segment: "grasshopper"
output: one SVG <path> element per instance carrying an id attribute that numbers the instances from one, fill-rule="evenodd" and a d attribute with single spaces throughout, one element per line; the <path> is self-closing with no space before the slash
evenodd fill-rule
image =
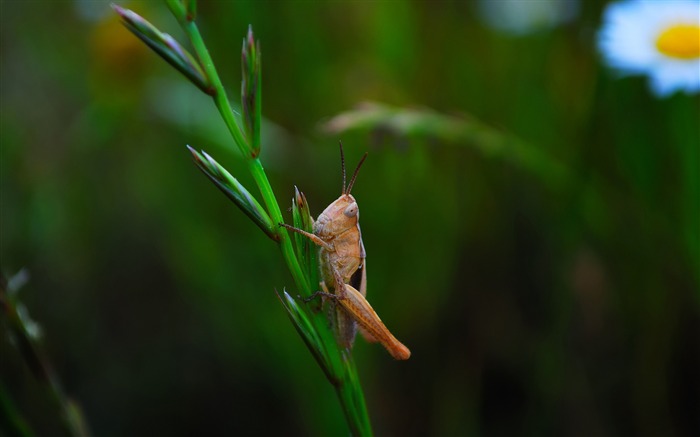
<path id="1" fill-rule="evenodd" d="M 360 161 L 347 187 L 343 149 L 341 142 L 340 150 L 343 179 L 343 187 L 341 196 L 327 207 L 313 224 L 313 233 L 281 223 L 288 230 L 302 234 L 319 246 L 319 264 L 322 281 L 320 285 L 323 291 L 315 292 L 308 300 L 321 296 L 328 298 L 335 302 L 335 312 L 331 307 L 331 314 L 335 313 L 334 321 L 339 342 L 346 348 L 351 348 L 359 325 L 360 331 L 368 341 L 381 343 L 395 359 L 404 360 L 410 358 L 410 350 L 394 337 L 384 324 L 366 299 L 366 255 L 359 224 L 359 210 L 355 198 L 350 194 L 361 166 L 367 156 L 366 152 Z M 328 291 L 329 284 L 333 289 L 333 294 Z"/>

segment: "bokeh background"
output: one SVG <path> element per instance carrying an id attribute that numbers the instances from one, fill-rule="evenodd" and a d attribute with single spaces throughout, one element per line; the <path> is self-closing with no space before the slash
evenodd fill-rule
<path id="1" fill-rule="evenodd" d="M 479 2 L 201 2 L 198 21 L 233 102 L 240 98 L 240 43 L 250 23 L 261 42 L 263 65 L 263 161 L 280 203 L 289 207 L 295 184 L 305 192 L 315 215 L 340 194 L 337 142 L 343 140 L 350 167 L 370 151 L 354 190 L 362 211 L 362 231 L 368 255 L 368 296 L 385 323 L 414 353 L 408 362 L 394 362 L 381 347 L 358 340 L 354 352 L 377 435 L 696 435 L 700 434 L 699 112 L 699 97 L 678 93 L 662 100 L 651 94 L 644 77 L 620 77 L 604 66 L 595 45 L 604 1 L 568 2 L 560 22 L 508 29 L 508 19 Z M 287 318 L 273 291 L 293 284 L 277 248 L 195 168 L 184 144 L 205 149 L 252 191 L 254 186 L 211 101 L 121 26 L 106 1 L 0 2 L 1 110 L 1 269 L 9 277 L 24 268 L 31 278 L 17 295 L 43 330 L 41 344 L 66 392 L 81 405 L 92 432 L 99 436 L 224 434 L 346 435 L 348 430 L 332 389 Z M 17 412 L 38 435 L 61 434 L 57 411 L 3 330 L 0 353 L 3 409 Z M 479 125 L 476 135 L 456 138 L 439 128 L 375 128 L 328 132 L 327 121 L 367 100 L 400 110 L 417 109 Z M 185 41 L 163 2 L 123 2 L 180 41 Z M 486 153 L 479 131 L 485 139 L 516 143 L 549 165 L 526 165 L 504 153 Z"/>

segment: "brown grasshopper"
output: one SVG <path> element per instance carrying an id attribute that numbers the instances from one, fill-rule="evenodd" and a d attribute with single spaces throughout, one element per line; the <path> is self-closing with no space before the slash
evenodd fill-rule
<path id="1" fill-rule="evenodd" d="M 312 233 L 284 224 L 279 224 L 289 230 L 302 234 L 319 246 L 319 264 L 322 281 L 320 285 L 323 291 L 316 292 L 308 300 L 315 298 L 320 295 L 331 299 L 337 303 L 335 311 L 335 323 L 339 341 L 346 348 L 352 347 L 358 324 L 362 334 L 369 342 L 380 342 L 395 359 L 404 360 L 410 358 L 410 350 L 394 337 L 384 324 L 366 299 L 366 256 L 359 224 L 359 210 L 355 199 L 350 193 L 360 168 L 368 154 L 361 158 L 347 188 L 344 156 L 341 142 L 340 148 L 343 182 L 342 195 L 325 209 L 314 223 Z M 334 294 L 328 291 L 328 285 L 333 287 Z"/>

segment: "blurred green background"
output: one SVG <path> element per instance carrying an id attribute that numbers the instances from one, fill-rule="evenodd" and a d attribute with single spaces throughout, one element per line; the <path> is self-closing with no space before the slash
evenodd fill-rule
<path id="1" fill-rule="evenodd" d="M 281 205 L 290 207 L 294 184 L 305 192 L 315 215 L 341 193 L 337 140 L 343 140 L 349 166 L 370 151 L 353 192 L 360 205 L 368 265 L 368 298 L 392 332 L 412 350 L 411 360 L 396 363 L 381 347 L 357 340 L 355 353 L 375 432 L 380 435 L 692 435 L 700 434 L 700 162 L 699 97 L 677 94 L 661 101 L 649 93 L 645 77 L 619 78 L 602 65 L 594 43 L 604 1 L 582 2 L 570 22 L 522 35 L 505 34 L 481 21 L 478 2 L 200 2 L 198 22 L 232 100 L 240 100 L 240 43 L 250 23 L 261 42 L 263 66 L 263 161 Z M 205 149 L 253 192 L 255 187 L 211 101 L 122 27 L 105 1 L 18 2 L 1 1 L 1 200 L 0 268 L 7 277 L 25 268 L 31 279 L 18 296 L 44 331 L 42 345 L 68 394 L 80 404 L 95 436 L 225 434 L 347 435 L 347 429 L 333 391 L 286 316 L 273 291 L 293 284 L 277 248 L 195 168 L 185 144 Z M 478 137 L 456 140 L 440 130 L 370 128 L 324 135 L 321 123 L 367 100 L 402 108 L 429 108 L 460 120 L 478 120 L 483 129 L 561 164 L 566 178 L 535 171 L 504 154 L 483 153 Z M 57 413 L 5 334 L 0 339 L 2 391 L 38 435 L 58 433 Z M 184 42 L 176 23 L 162 2 L 123 3 Z"/>

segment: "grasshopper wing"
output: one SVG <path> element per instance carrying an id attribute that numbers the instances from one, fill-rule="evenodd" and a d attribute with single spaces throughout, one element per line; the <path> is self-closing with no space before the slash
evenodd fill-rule
<path id="1" fill-rule="evenodd" d="M 366 275 L 366 259 L 364 259 L 361 265 L 351 278 L 349 285 L 360 292 L 363 297 L 366 297 L 366 286 L 367 282 Z M 360 325 L 358 330 L 365 339 L 367 341 L 371 343 L 377 342 L 377 339 L 373 337 L 371 333 L 361 325 Z M 363 251 L 364 253 L 364 247 L 362 247 Z"/>

